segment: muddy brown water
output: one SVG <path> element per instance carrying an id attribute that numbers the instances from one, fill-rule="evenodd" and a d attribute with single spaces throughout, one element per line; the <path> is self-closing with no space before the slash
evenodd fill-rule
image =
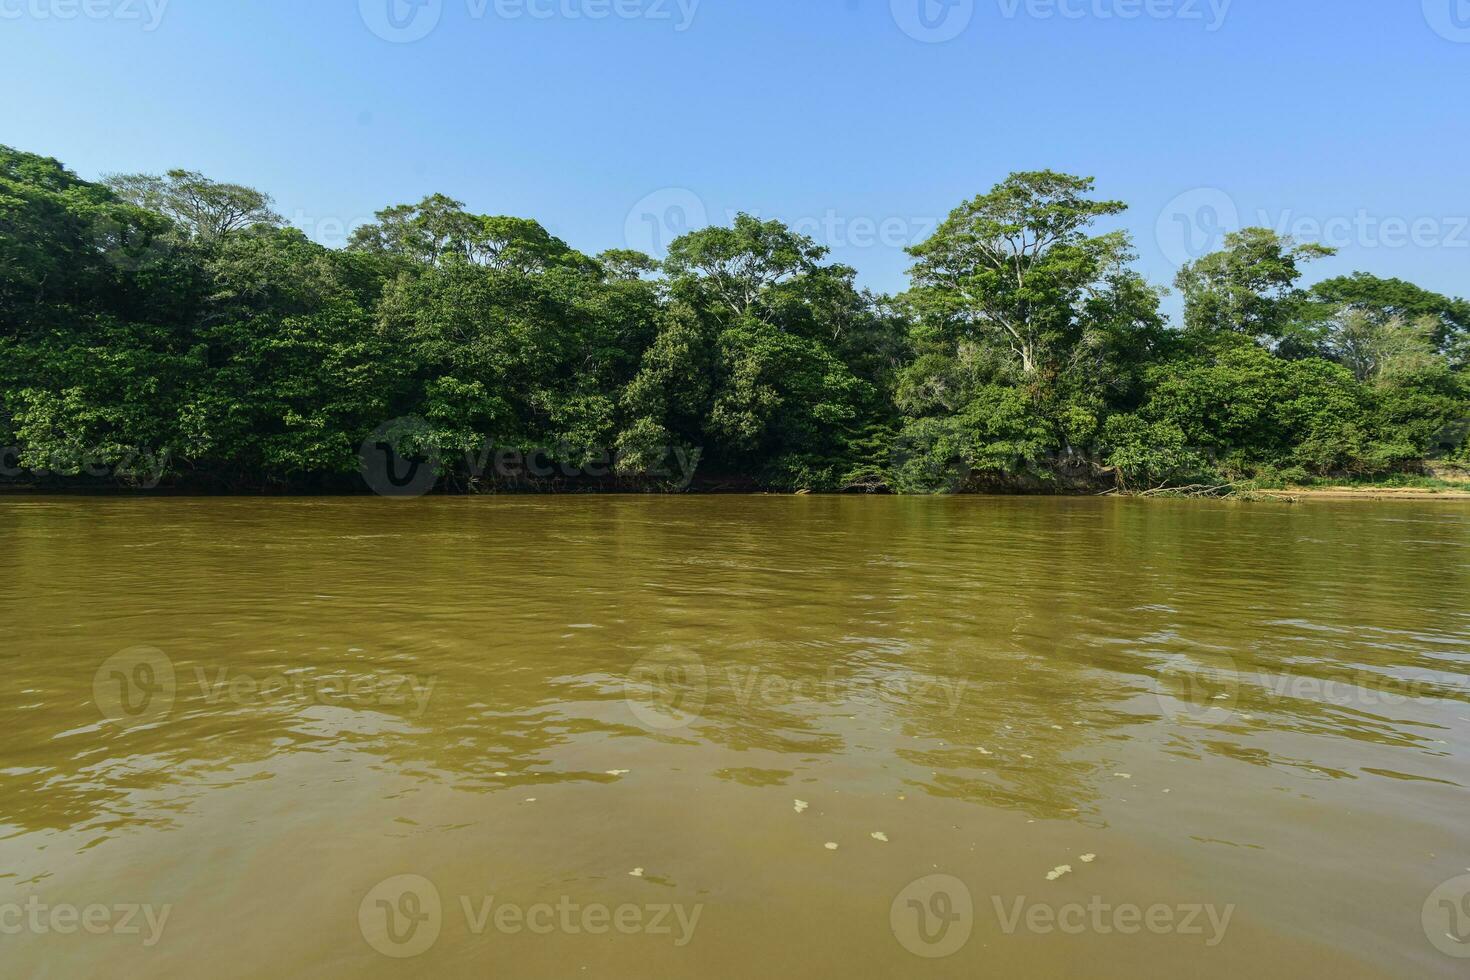
<path id="1" fill-rule="evenodd" d="M 956 498 L 601 497 L 425 499 L 0 499 L 0 733 L 0 973 L 6 976 L 1025 977 L 1464 977 L 1470 964 L 1470 504 L 1311 501 L 1297 505 L 1167 501 Z"/>

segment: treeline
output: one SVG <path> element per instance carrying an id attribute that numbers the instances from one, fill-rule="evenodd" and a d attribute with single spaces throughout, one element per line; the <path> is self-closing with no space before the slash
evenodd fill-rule
<path id="1" fill-rule="evenodd" d="M 1095 228 L 1125 205 L 1095 197 L 1091 180 L 1050 172 L 1019 173 L 958 208 L 914 254 L 911 289 L 893 298 L 858 289 L 853 268 L 827 262 L 827 250 L 778 222 L 747 217 L 679 237 L 661 262 L 629 250 L 585 256 L 531 220 L 474 214 L 446 196 L 384 209 L 340 251 L 313 243 L 274 212 L 268 195 L 185 171 L 83 181 L 55 160 L 0 147 L 0 441 L 4 479 L 32 485 L 70 481 L 141 453 L 160 464 L 164 483 L 203 490 L 359 489 L 363 441 L 393 430 L 403 456 L 441 460 L 447 488 L 491 490 L 501 477 L 459 464 L 488 447 L 546 447 L 572 469 L 612 459 L 621 474 L 649 472 L 674 452 L 701 460 L 697 485 L 820 491 L 1067 490 L 1416 472 L 1426 458 L 1470 456 L 1470 303 L 1363 273 L 1301 288 L 1302 266 L 1330 250 L 1247 228 L 1178 274 L 1185 322 L 1171 326 L 1159 310 L 1163 290 L 1135 273 L 1128 236 Z"/>

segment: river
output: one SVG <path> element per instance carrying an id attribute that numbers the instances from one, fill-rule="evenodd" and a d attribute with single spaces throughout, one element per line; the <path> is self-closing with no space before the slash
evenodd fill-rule
<path id="1" fill-rule="evenodd" d="M 1470 504 L 1306 501 L 1303 505 L 1101 499 L 645 496 L 386 499 L 1 498 L 0 951 L 6 976 L 1023 977 L 1464 977 L 1470 940 Z"/>

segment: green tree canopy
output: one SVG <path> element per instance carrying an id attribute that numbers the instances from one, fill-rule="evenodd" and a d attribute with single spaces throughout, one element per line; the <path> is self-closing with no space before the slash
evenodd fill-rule
<path id="1" fill-rule="evenodd" d="M 1311 346 L 1310 316 L 1306 311 L 1309 295 L 1299 287 L 1303 264 L 1335 254 L 1333 249 L 1312 243 L 1297 243 L 1266 228 L 1249 228 L 1226 235 L 1223 249 L 1205 256 L 1181 269 L 1175 281 L 1184 298 L 1184 328 L 1205 335 L 1230 332 L 1247 336 L 1267 345 L 1286 345 L 1292 352 Z"/>
<path id="2" fill-rule="evenodd" d="M 1377 474 L 1412 471 L 1431 460 L 1470 459 L 1470 348 L 1465 302 L 1365 272 L 1301 288 L 1302 265 L 1330 251 L 1249 228 L 1181 272 L 1185 329 L 1172 329 L 1160 309 L 1164 290 L 1140 276 L 1126 235 L 1099 226 L 1124 206 L 1095 195 L 1093 180 L 1047 171 L 1017 173 L 959 207 L 914 254 L 912 288 L 895 298 L 871 293 L 821 243 L 779 222 L 740 213 L 728 227 L 695 229 L 672 242 L 665 262 L 624 248 L 586 256 L 531 219 L 479 214 L 445 194 L 385 208 L 342 249 L 327 248 L 280 221 L 266 193 L 183 170 L 85 181 L 54 159 L 0 147 L 0 441 L 35 480 L 79 480 L 110 459 L 116 480 L 139 483 L 118 461 L 139 458 L 177 485 L 210 489 L 356 489 L 363 440 L 405 432 L 415 451 L 439 457 L 447 488 L 492 489 L 484 455 L 493 447 L 543 448 L 561 466 L 589 465 L 614 452 L 629 471 L 649 471 L 649 489 L 672 458 L 699 462 L 705 485 L 749 489 L 956 491 L 979 488 L 1091 491 L 1288 475 Z"/>

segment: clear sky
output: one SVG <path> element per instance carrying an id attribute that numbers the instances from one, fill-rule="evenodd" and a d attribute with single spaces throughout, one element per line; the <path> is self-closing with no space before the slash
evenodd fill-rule
<path id="1" fill-rule="evenodd" d="M 1168 283 L 1179 260 L 1218 243 L 1219 229 L 1258 223 L 1343 247 L 1342 255 L 1313 267 L 1312 279 L 1362 268 L 1465 296 L 1470 284 L 1470 0 L 0 0 L 0 142 L 57 157 L 84 176 L 182 167 L 269 190 L 286 218 L 331 245 L 376 209 L 441 190 L 478 211 L 534 217 L 584 252 L 625 245 L 653 250 L 688 223 L 724 223 L 736 209 L 785 219 L 825 242 L 875 290 L 902 289 L 908 260 L 901 249 L 959 203 L 1017 169 L 1051 168 L 1097 177 L 1100 193 L 1124 200 L 1145 275 Z"/>

